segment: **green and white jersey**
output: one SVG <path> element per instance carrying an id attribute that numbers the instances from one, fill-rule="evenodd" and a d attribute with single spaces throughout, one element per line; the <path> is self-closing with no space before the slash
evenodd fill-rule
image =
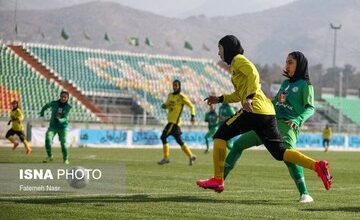
<path id="1" fill-rule="evenodd" d="M 205 118 L 205 122 L 208 122 L 208 129 L 210 130 L 217 127 L 218 125 L 218 116 L 216 112 L 214 111 L 210 111 L 206 113 Z"/>
<path id="2" fill-rule="evenodd" d="M 283 119 L 288 120 L 294 122 L 297 126 L 301 126 L 314 112 L 314 90 L 313 86 L 308 84 L 306 80 L 297 80 L 296 82 L 290 83 L 289 80 L 285 80 L 282 84 L 278 92 L 273 101 L 274 107 L 275 105 L 276 117 L 279 119 Z"/>
<path id="3" fill-rule="evenodd" d="M 226 120 L 222 120 L 222 118 L 226 118 L 226 119 L 234 115 L 235 113 L 235 112 L 234 108 L 229 105 L 230 104 L 224 103 L 220 106 L 219 110 L 219 114 L 220 122 L 224 122 Z"/>

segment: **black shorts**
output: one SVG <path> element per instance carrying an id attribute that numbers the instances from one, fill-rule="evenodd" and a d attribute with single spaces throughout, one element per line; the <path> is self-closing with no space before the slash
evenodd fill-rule
<path id="1" fill-rule="evenodd" d="M 262 141 L 265 146 L 275 159 L 279 160 L 283 160 L 283 155 L 286 149 L 283 144 L 281 138 L 280 134 L 278 130 L 276 119 L 274 115 L 265 115 L 246 112 L 240 110 L 233 116 L 227 120 L 219 127 L 218 131 L 214 134 L 214 139 L 218 138 L 226 141 L 238 135 L 252 130 L 256 132 L 256 133 Z"/>
<path id="2" fill-rule="evenodd" d="M 13 129 L 9 129 L 11 130 L 7 130 L 9 131 L 7 132 L 5 137 L 7 138 L 11 136 L 17 135 L 23 143 L 25 139 L 26 138 L 24 132 L 22 131 L 17 131 Z"/>
<path id="3" fill-rule="evenodd" d="M 182 140 L 181 136 L 182 134 L 181 128 L 176 124 L 172 123 L 168 123 L 165 127 L 162 133 L 161 138 L 163 144 L 166 144 L 167 142 L 167 137 L 171 135 L 173 136 L 178 144 L 182 146 L 185 143 Z"/>

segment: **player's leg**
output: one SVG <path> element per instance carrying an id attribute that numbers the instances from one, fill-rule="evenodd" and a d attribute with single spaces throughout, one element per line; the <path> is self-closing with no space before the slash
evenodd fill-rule
<path id="1" fill-rule="evenodd" d="M 189 165 L 192 165 L 193 163 L 196 159 L 196 155 L 193 155 L 192 151 L 190 149 L 187 144 L 184 143 L 181 136 L 182 134 L 181 129 L 178 125 L 174 125 L 173 130 L 172 128 L 171 134 L 175 139 L 176 141 L 180 146 L 183 152 L 188 156 L 189 160 Z"/>
<path id="2" fill-rule="evenodd" d="M 209 150 L 209 139 L 212 139 L 213 136 L 216 132 L 218 128 L 217 127 L 210 129 L 206 134 L 205 136 L 206 148 L 205 152 L 206 154 Z"/>
<path id="3" fill-rule="evenodd" d="M 234 167 L 237 162 L 240 158 L 244 150 L 253 146 L 257 146 L 262 144 L 261 140 L 254 131 L 250 131 L 243 134 L 235 141 L 233 146 L 228 154 L 227 154 L 225 162 L 224 171 L 224 179 L 225 179 Z"/>
<path id="4" fill-rule="evenodd" d="M 69 164 L 68 155 L 67 137 L 68 135 L 68 129 L 60 129 L 58 132 L 59 139 L 60 143 L 63 156 L 63 161 L 65 164 Z"/>
<path id="5" fill-rule="evenodd" d="M 218 130 L 214 136 L 213 161 L 214 165 L 214 177 L 210 179 L 206 180 L 198 180 L 197 183 L 198 186 L 206 189 L 212 189 L 218 192 L 222 192 L 224 189 L 224 168 L 226 153 L 226 142 L 232 138 L 238 135 L 254 129 L 256 124 L 254 122 L 255 116 L 254 114 L 240 111 L 233 116 L 220 126 Z"/>
<path id="6" fill-rule="evenodd" d="M 26 154 L 28 155 L 30 154 L 32 150 L 30 146 L 30 145 L 26 139 L 26 137 L 23 131 L 17 131 L 16 133 L 21 141 L 23 143 L 26 150 Z"/>
<path id="7" fill-rule="evenodd" d="M 324 139 L 325 144 L 324 142 L 325 150 L 325 152 L 327 152 L 329 148 L 329 146 L 330 140 L 328 139 Z"/>
<path id="8" fill-rule="evenodd" d="M 282 143 L 275 118 L 270 116 L 261 116 L 263 123 L 259 122 L 259 126 L 256 130 L 256 132 L 263 142 L 265 146 L 272 155 L 276 160 L 282 160 L 286 162 L 290 162 L 315 171 L 322 180 L 324 185 L 327 190 L 330 189 L 332 182 L 332 177 L 330 176 L 328 162 L 323 160 L 324 161 L 317 161 L 294 149 L 286 149 Z M 260 126 L 265 124 L 267 126 Z"/>
<path id="9" fill-rule="evenodd" d="M 47 156 L 47 158 L 43 161 L 44 163 L 49 162 L 51 162 L 53 160 L 52 149 L 52 143 L 55 133 L 56 135 L 56 130 L 53 129 L 49 127 L 45 135 L 45 145 Z"/>
<path id="10" fill-rule="evenodd" d="M 14 131 L 16 130 L 10 129 L 9 129 L 6 134 L 5 136 L 7 140 L 8 139 L 13 145 L 13 148 L 11 149 L 15 150 L 17 147 L 19 143 L 17 142 L 15 137 L 14 136 L 16 132 Z"/>
<path id="11" fill-rule="evenodd" d="M 308 202 L 312 202 L 313 200 L 311 196 L 310 197 L 309 192 L 306 185 L 303 167 L 300 166 L 292 163 L 285 162 L 286 165 L 289 171 L 290 175 L 294 181 L 297 188 L 300 194 L 300 197 L 299 202 L 305 203 Z M 280 134 L 285 148 L 290 149 L 295 149 L 296 143 L 297 142 L 298 130 L 293 128 L 292 128 L 285 123 L 281 120 L 280 120 L 278 121 L 277 121 Z"/>
<path id="12" fill-rule="evenodd" d="M 227 149 L 230 150 L 232 149 L 234 143 L 232 139 L 229 139 L 226 144 Z"/>
<path id="13" fill-rule="evenodd" d="M 168 123 L 165 127 L 160 138 L 162 142 L 163 146 L 163 158 L 157 163 L 160 165 L 162 165 L 170 162 L 169 159 L 170 151 L 170 147 L 167 141 L 167 137 L 170 135 L 171 131 L 173 128 L 174 124 L 170 123 Z"/>

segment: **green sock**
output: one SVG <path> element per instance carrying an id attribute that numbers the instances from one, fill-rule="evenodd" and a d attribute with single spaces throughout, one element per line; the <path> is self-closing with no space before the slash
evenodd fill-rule
<path id="1" fill-rule="evenodd" d="M 303 167 L 290 163 L 285 162 L 286 166 L 287 165 L 289 172 L 295 183 L 300 194 L 300 195 L 305 194 L 309 194 L 305 181 Z"/>
<path id="2" fill-rule="evenodd" d="M 242 154 L 243 150 L 235 149 L 236 148 L 231 148 L 231 149 L 227 156 L 225 161 L 224 172 L 224 178 L 225 180 L 227 176 L 234 167 L 237 162 L 240 158 Z"/>

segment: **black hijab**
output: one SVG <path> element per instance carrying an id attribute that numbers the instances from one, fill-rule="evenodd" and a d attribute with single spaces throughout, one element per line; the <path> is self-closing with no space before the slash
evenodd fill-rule
<path id="1" fill-rule="evenodd" d="M 227 35 L 220 39 L 219 44 L 220 45 L 224 48 L 224 61 L 229 65 L 230 65 L 232 60 L 236 55 L 245 53 L 244 52 L 244 50 L 242 47 L 240 42 L 235 36 L 231 35 Z"/>
<path id="2" fill-rule="evenodd" d="M 289 54 L 291 56 L 297 61 L 296 69 L 294 75 L 291 77 L 290 77 L 286 74 L 285 76 L 289 78 L 289 80 L 291 83 L 295 82 L 299 80 L 306 80 L 310 86 L 311 83 L 308 71 L 308 63 L 307 59 L 304 55 L 304 54 L 298 51 L 294 51 Z"/>

